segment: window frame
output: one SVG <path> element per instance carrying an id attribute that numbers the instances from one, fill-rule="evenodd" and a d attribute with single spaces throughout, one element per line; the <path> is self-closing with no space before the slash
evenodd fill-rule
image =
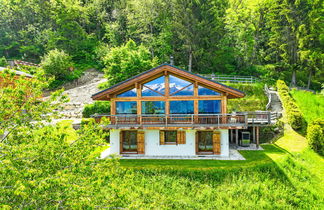
<path id="1" fill-rule="evenodd" d="M 178 131 L 176 130 L 166 130 L 162 131 L 164 132 L 164 144 L 162 145 L 177 145 L 178 143 Z M 167 137 L 166 133 L 168 132 L 175 132 L 175 142 L 166 141 Z"/>

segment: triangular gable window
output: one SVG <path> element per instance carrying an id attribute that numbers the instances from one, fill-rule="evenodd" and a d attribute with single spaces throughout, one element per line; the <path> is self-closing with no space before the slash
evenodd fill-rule
<path id="1" fill-rule="evenodd" d="M 165 76 L 162 76 L 147 83 L 143 84 L 142 92 L 142 96 L 164 96 L 165 94 Z"/>
<path id="2" fill-rule="evenodd" d="M 117 95 L 117 97 L 136 97 L 137 96 L 136 92 L 136 88 L 132 88 L 134 89 L 129 90 Z"/>
<path id="3" fill-rule="evenodd" d="M 170 96 L 192 96 L 194 92 L 193 89 L 193 83 L 187 81 L 179 78 L 172 75 L 170 75 L 169 80 Z"/>
<path id="4" fill-rule="evenodd" d="M 198 86 L 198 95 L 220 95 L 220 93 L 216 91 L 200 86 Z"/>

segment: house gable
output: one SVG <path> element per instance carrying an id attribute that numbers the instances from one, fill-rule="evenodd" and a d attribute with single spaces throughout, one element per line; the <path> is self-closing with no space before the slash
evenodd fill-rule
<path id="1" fill-rule="evenodd" d="M 236 89 L 214 81 L 208 79 L 201 76 L 184 70 L 169 64 L 162 64 L 162 65 L 144 72 L 127 80 L 126 80 L 111 87 L 95 94 L 92 97 L 92 99 L 97 100 L 110 100 L 111 98 L 115 98 L 119 95 L 138 87 L 147 87 L 148 91 L 157 96 L 159 96 L 159 93 L 153 93 L 154 91 L 149 88 L 146 84 L 156 79 L 169 75 L 168 80 L 172 79 L 174 77 L 188 82 L 188 87 L 182 87 L 185 88 L 190 88 L 189 83 L 198 87 L 210 89 L 216 93 L 220 93 L 222 95 L 227 96 L 227 98 L 240 98 L 245 96 L 244 93 Z M 165 92 L 170 90 L 169 88 L 165 88 Z M 173 96 L 176 97 L 177 93 Z M 169 97 L 169 92 L 167 94 Z"/>

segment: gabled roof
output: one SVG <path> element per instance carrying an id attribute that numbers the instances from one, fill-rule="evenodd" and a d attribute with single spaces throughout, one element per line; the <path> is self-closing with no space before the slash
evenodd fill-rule
<path id="1" fill-rule="evenodd" d="M 92 95 L 92 99 L 97 100 L 107 100 L 107 97 L 103 97 L 105 96 L 113 94 L 118 91 L 134 85 L 136 83 L 140 83 L 141 81 L 149 79 L 150 77 L 154 77 L 157 74 L 167 71 L 173 74 L 178 75 L 191 80 L 195 80 L 204 85 L 215 89 L 228 94 L 228 98 L 240 98 L 245 96 L 245 93 L 239 90 L 223 84 L 206 78 L 200 75 L 187 71 L 175 66 L 168 64 L 163 64 L 156 67 L 139 74 L 124 81 L 119 83 L 99 92 Z"/>

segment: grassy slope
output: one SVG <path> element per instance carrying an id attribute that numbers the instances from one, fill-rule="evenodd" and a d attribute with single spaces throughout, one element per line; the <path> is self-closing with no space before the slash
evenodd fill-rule
<path id="1" fill-rule="evenodd" d="M 297 104 L 301 110 L 306 121 L 309 123 L 313 120 L 317 118 L 321 118 L 324 119 L 324 95 L 314 94 L 310 92 L 297 90 L 294 90 L 290 92 Z"/>
<path id="2" fill-rule="evenodd" d="M 307 147 L 306 139 L 293 130 L 289 125 L 285 123 L 285 134 L 273 145 L 263 145 L 265 151 L 241 151 L 241 154 L 248 160 L 244 161 L 184 160 L 120 160 L 121 166 L 127 169 L 125 173 L 130 174 L 131 178 L 122 179 L 131 186 L 133 182 L 138 184 L 133 189 L 134 200 L 126 200 L 127 206 L 151 208 L 155 207 L 166 208 L 222 208 L 257 209 L 261 208 L 274 209 L 293 209 L 297 208 L 308 209 L 324 209 L 324 203 L 324 162 L 322 158 Z M 124 187 L 118 187 L 119 191 L 124 191 Z"/>
<path id="3" fill-rule="evenodd" d="M 225 84 L 238 89 L 244 92 L 245 92 L 246 96 L 244 98 L 236 99 L 232 99 L 228 100 L 228 113 L 230 113 L 234 111 L 248 111 L 265 110 L 266 105 L 268 101 L 267 97 L 264 93 L 263 88 L 264 88 L 264 84 L 260 83 L 255 83 L 257 84 Z"/>

